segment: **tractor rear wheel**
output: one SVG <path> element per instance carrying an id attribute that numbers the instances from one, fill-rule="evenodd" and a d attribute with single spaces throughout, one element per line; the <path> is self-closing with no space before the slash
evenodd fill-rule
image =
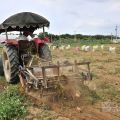
<path id="1" fill-rule="evenodd" d="M 3 68 L 3 64 L 1 56 L 0 57 L 0 76 L 3 76 L 4 74 Z"/>
<path id="2" fill-rule="evenodd" d="M 51 61 L 52 59 L 51 52 L 47 44 L 43 44 L 39 45 L 38 51 L 39 55 L 39 56 L 42 60 L 43 61 Z"/>
<path id="3" fill-rule="evenodd" d="M 7 82 L 13 84 L 17 83 L 19 79 L 18 75 L 19 67 L 19 59 L 16 47 L 11 45 L 6 45 L 5 47 L 4 45 L 2 56 L 3 60 L 3 64 L 4 74 Z"/>

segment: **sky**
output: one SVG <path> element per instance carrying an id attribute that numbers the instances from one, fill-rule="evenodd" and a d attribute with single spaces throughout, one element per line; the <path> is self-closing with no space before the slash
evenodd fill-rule
<path id="1" fill-rule="evenodd" d="M 94 35 L 99 34 L 106 35 L 115 34 L 115 27 L 117 24 L 118 28 L 118 36 L 120 33 L 120 0 L 2 0 L 0 4 L 0 23 L 2 23 L 5 19 L 14 14 L 21 12 L 31 12 L 36 13 L 46 18 L 50 21 L 50 28 L 45 30 L 49 32 L 49 33 L 58 34 L 65 34 L 63 33 L 75 34 Z"/>

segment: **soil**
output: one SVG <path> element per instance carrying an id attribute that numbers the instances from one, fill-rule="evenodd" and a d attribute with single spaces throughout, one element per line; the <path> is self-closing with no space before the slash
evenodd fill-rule
<path id="1" fill-rule="evenodd" d="M 114 86 L 119 92 L 120 90 L 120 51 L 120 46 L 118 45 L 114 45 L 118 48 L 117 49 L 118 52 L 114 53 L 109 53 L 107 50 L 108 45 L 104 51 L 100 50 L 99 51 L 91 52 L 76 51 L 74 47 L 69 50 L 63 51 L 61 51 L 57 49 L 53 51 L 52 49 L 53 60 L 54 62 L 59 60 L 61 62 L 65 60 L 70 61 L 74 61 L 75 59 L 81 61 L 88 61 L 88 59 L 91 63 L 90 65 L 93 75 L 93 80 L 91 81 L 84 81 L 80 80 L 81 78 L 77 81 L 74 77 L 72 78 L 67 77 L 67 84 L 66 86 L 62 88 L 63 92 L 64 93 L 62 97 L 58 95 L 61 95 L 61 91 L 59 94 L 60 88 L 54 95 L 54 93 L 45 97 L 41 98 L 40 93 L 39 91 L 32 91 L 26 94 L 28 100 L 26 103 L 27 109 L 29 114 L 23 118 L 20 119 L 23 120 L 120 120 L 120 107 L 118 106 L 117 105 L 118 109 L 113 111 L 112 110 L 104 111 L 102 104 L 103 102 L 101 99 L 96 100 L 98 101 L 91 100 L 91 96 L 90 95 L 92 91 L 96 92 L 101 90 L 105 83 L 106 84 L 110 86 Z M 0 84 L 0 91 L 4 89 L 4 85 L 5 86 L 4 82 Z M 108 98 L 104 102 L 109 101 L 109 96 Z M 116 99 L 113 99 L 112 102 L 116 102 Z M 82 69 L 85 67 L 81 67 Z M 107 96 L 107 94 L 104 95 Z"/>

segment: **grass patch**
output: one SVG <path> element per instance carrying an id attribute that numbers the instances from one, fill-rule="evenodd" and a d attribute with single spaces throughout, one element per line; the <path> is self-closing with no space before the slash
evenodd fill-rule
<path id="1" fill-rule="evenodd" d="M 18 119 L 18 118 L 26 113 L 26 110 L 24 106 L 23 105 L 24 97 L 20 95 L 19 91 L 18 91 L 16 86 L 9 86 L 6 90 L 1 93 L 0 94 L 0 120 L 13 120 Z"/>
<path id="2" fill-rule="evenodd" d="M 96 92 L 99 97 L 100 97 L 102 101 L 105 101 L 110 100 L 114 102 L 120 102 L 120 91 L 117 90 L 114 86 L 107 84 L 102 84 L 102 85 L 99 89 L 98 88 Z"/>
<path id="3" fill-rule="evenodd" d="M 5 77 L 4 76 L 0 76 L 0 83 L 6 83 Z"/>
<path id="4" fill-rule="evenodd" d="M 94 78 L 96 79 L 99 78 L 97 74 L 98 73 L 96 73 L 92 71 L 91 75 L 93 79 Z"/>
<path id="5" fill-rule="evenodd" d="M 120 74 L 120 67 L 118 67 L 114 68 L 114 69 L 109 71 L 110 74 Z"/>
<path id="6" fill-rule="evenodd" d="M 114 71 L 115 74 L 119 74 L 120 72 L 120 67 L 116 67 Z"/>

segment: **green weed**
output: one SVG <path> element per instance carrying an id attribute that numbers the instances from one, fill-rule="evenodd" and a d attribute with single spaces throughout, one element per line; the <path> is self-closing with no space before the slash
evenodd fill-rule
<path id="1" fill-rule="evenodd" d="M 26 113 L 26 110 L 24 106 L 23 105 L 24 96 L 23 98 L 18 91 L 16 86 L 9 86 L 6 90 L 1 93 L 0 94 L 0 120 L 13 120 L 17 119 L 22 115 Z"/>

